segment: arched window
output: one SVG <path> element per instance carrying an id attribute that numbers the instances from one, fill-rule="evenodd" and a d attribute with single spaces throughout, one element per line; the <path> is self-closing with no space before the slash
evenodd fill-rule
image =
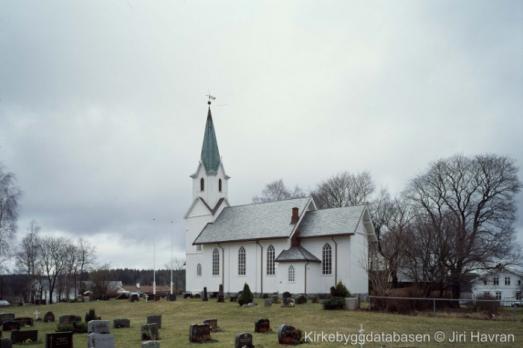
<path id="1" fill-rule="evenodd" d="M 295 282 L 295 270 L 293 266 L 294 265 L 290 265 L 288 269 L 288 281 L 291 282 Z"/>
<path id="2" fill-rule="evenodd" d="M 332 250 L 330 244 L 327 243 L 323 246 L 322 251 L 322 274 L 326 275 L 330 275 L 332 272 Z"/>
<path id="3" fill-rule="evenodd" d="M 220 178 L 218 182 L 219 192 L 222 192 L 222 181 Z"/>
<path id="4" fill-rule="evenodd" d="M 201 191 L 203 192 L 205 188 L 204 178 L 201 178 L 200 181 L 200 191 Z"/>
<path id="5" fill-rule="evenodd" d="M 273 246 L 271 244 L 267 249 L 267 275 L 274 275 L 275 273 L 275 266 L 274 262 L 275 258 L 275 250 Z"/>
<path id="6" fill-rule="evenodd" d="M 220 257 L 218 248 L 214 248 L 212 256 L 212 274 L 215 275 L 219 275 L 220 261 Z"/>
<path id="7" fill-rule="evenodd" d="M 244 248 L 245 247 L 240 247 L 239 251 L 238 252 L 238 274 L 241 275 L 245 275 L 246 273 L 246 252 Z"/>
<path id="8" fill-rule="evenodd" d="M 197 264 L 197 268 L 196 272 L 198 277 L 200 277 L 202 274 L 202 268 L 201 264 Z"/>

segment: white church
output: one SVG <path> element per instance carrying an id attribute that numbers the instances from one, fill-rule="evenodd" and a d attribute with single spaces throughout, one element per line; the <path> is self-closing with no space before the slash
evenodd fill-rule
<path id="1" fill-rule="evenodd" d="M 237 293 L 247 283 L 252 291 L 259 294 L 289 291 L 295 294 L 316 294 L 329 293 L 331 287 L 341 281 L 352 294 L 368 294 L 367 254 L 369 242 L 377 240 L 366 205 L 318 210 L 312 197 L 232 206 L 228 199 L 228 182 L 230 178 L 226 173 L 219 151 L 209 101 L 209 106 L 200 161 L 195 173 L 191 175 L 193 182 L 193 201 L 185 216 L 186 228 L 185 236 L 186 246 L 186 291 L 192 293 L 200 293 L 205 286 L 209 292 L 217 291 L 222 283 L 225 293 Z"/>

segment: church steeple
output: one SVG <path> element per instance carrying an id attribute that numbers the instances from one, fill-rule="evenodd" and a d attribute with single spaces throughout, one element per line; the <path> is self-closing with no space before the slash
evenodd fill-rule
<path id="1" fill-rule="evenodd" d="M 209 105 L 207 119 L 205 127 L 204 137 L 203 142 L 201 153 L 201 161 L 205 168 L 207 174 L 216 174 L 220 164 L 220 155 L 219 151 L 214 127 L 212 117 L 210 106 L 211 102 L 208 102 Z"/>

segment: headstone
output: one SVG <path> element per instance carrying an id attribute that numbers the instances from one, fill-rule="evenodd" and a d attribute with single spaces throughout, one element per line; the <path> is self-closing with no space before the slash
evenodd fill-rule
<path id="1" fill-rule="evenodd" d="M 273 302 L 272 299 L 266 299 L 264 300 L 264 304 L 267 308 L 268 307 L 272 306 Z"/>
<path id="2" fill-rule="evenodd" d="M 159 328 L 157 324 L 146 324 L 141 326 L 141 340 L 144 341 L 155 341 L 160 339 L 159 334 Z"/>
<path id="3" fill-rule="evenodd" d="M 34 320 L 36 321 L 40 321 L 41 320 L 40 313 L 38 310 L 39 309 L 35 309 L 34 313 L 33 311 L 34 316 Z"/>
<path id="4" fill-rule="evenodd" d="M 20 317 L 13 320 L 19 323 L 21 327 L 29 326 L 31 327 L 34 325 L 33 318 L 27 317 Z"/>
<path id="5" fill-rule="evenodd" d="M 271 330 L 270 326 L 270 322 L 269 319 L 260 319 L 255 322 L 255 329 L 254 331 L 258 333 L 265 333 L 270 331 Z"/>
<path id="6" fill-rule="evenodd" d="M 5 321 L 10 321 L 15 319 L 15 314 L 13 313 L 0 313 L 0 324 L 1 324 Z"/>
<path id="7" fill-rule="evenodd" d="M 54 313 L 49 311 L 50 312 L 45 313 L 43 320 L 45 322 L 53 322 L 55 321 L 55 317 Z"/>
<path id="8" fill-rule="evenodd" d="M 282 324 L 278 329 L 277 335 L 279 344 L 294 345 L 300 344 L 302 339 L 302 335 L 301 331 L 292 326 L 284 324 Z"/>
<path id="9" fill-rule="evenodd" d="M 205 287 L 204 286 L 203 291 L 202 301 L 208 301 L 207 287 Z"/>
<path id="10" fill-rule="evenodd" d="M 87 323 L 88 327 L 87 331 L 90 335 L 90 333 L 107 334 L 110 334 L 110 325 L 108 320 L 92 320 Z"/>
<path id="11" fill-rule="evenodd" d="M 208 319 L 203 321 L 203 324 L 208 325 L 209 327 L 212 332 L 216 332 L 220 330 L 219 329 L 217 322 L 217 319 Z"/>
<path id="12" fill-rule="evenodd" d="M 168 300 L 171 301 L 176 301 L 176 294 L 174 293 L 168 295 Z"/>
<path id="13" fill-rule="evenodd" d="M 199 343 L 203 343 L 211 340 L 211 331 L 209 326 L 204 324 L 192 324 L 194 325 L 190 325 L 189 332 L 189 341 L 192 342 Z"/>
<path id="14" fill-rule="evenodd" d="M 159 329 L 160 328 L 162 327 L 162 316 L 160 315 L 150 315 L 152 316 L 148 316 L 147 319 L 146 323 L 149 324 L 157 324 Z"/>
<path id="15" fill-rule="evenodd" d="M 160 348 L 160 341 L 143 341 L 141 347 L 144 348 Z"/>
<path id="16" fill-rule="evenodd" d="M 2 326 L 2 331 L 7 331 L 20 330 L 20 323 L 13 320 L 9 320 L 11 321 L 3 321 Z"/>
<path id="17" fill-rule="evenodd" d="M 58 333 L 52 333 L 46 334 L 46 341 L 45 348 L 73 348 L 73 332 L 60 332 Z"/>
<path id="18" fill-rule="evenodd" d="M 113 327 L 116 328 L 130 328 L 130 320 L 128 319 L 114 319 L 113 323 Z"/>
<path id="19" fill-rule="evenodd" d="M 0 338 L 0 348 L 12 348 L 12 343 L 10 339 L 8 338 Z"/>
<path id="20" fill-rule="evenodd" d="M 60 325 L 67 324 L 71 324 L 77 323 L 82 321 L 81 317 L 76 315 L 64 315 L 59 317 L 59 323 Z"/>
<path id="21" fill-rule="evenodd" d="M 11 342 L 14 344 L 30 343 L 28 342 L 34 343 L 38 341 L 38 330 L 28 330 L 20 331 L 22 330 L 11 331 Z"/>
<path id="22" fill-rule="evenodd" d="M 282 307 L 294 307 L 295 305 L 295 300 L 291 297 L 284 297 L 282 303 L 283 301 Z"/>
<path id="23" fill-rule="evenodd" d="M 90 333 L 88 336 L 88 348 L 115 348 L 115 341 L 114 336 L 110 334 L 106 334 Z"/>
<path id="24" fill-rule="evenodd" d="M 222 303 L 224 302 L 224 295 L 223 284 L 220 284 L 219 286 L 219 290 L 217 300 L 217 302 Z"/>
<path id="25" fill-rule="evenodd" d="M 235 348 L 254 348 L 252 335 L 249 333 L 241 333 L 236 335 L 235 340 Z"/>
<path id="26" fill-rule="evenodd" d="M 132 293 L 129 297 L 129 301 L 132 302 L 140 301 L 139 300 L 139 295 L 135 293 Z"/>

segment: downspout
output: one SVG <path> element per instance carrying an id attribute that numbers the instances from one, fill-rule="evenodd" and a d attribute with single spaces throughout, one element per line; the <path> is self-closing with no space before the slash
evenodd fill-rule
<path id="1" fill-rule="evenodd" d="M 225 286 L 224 282 L 225 276 L 224 272 L 225 270 L 224 249 L 221 245 L 221 244 L 218 243 L 217 246 L 221 249 L 222 253 L 222 283 L 225 293 Z"/>
<path id="2" fill-rule="evenodd" d="M 260 246 L 261 251 L 261 255 L 260 260 L 261 261 L 260 268 L 260 296 L 263 295 L 263 246 L 258 242 L 260 241 L 256 241 L 256 244 Z"/>
<path id="3" fill-rule="evenodd" d="M 305 281 L 304 286 L 304 295 L 307 295 L 307 269 L 309 262 L 310 261 L 306 261 L 305 265 L 304 274 L 304 280 L 305 278 L 304 283 Z"/>
<path id="4" fill-rule="evenodd" d="M 333 236 L 332 238 L 331 238 L 335 246 L 335 264 L 334 271 L 335 275 L 334 282 L 334 286 L 336 286 L 338 282 L 337 280 L 338 272 L 338 247 L 337 243 L 334 238 Z"/>

